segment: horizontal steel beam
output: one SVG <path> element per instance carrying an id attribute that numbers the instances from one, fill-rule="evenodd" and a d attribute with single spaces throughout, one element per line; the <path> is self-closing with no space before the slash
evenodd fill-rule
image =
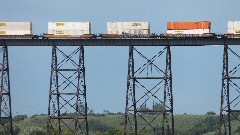
<path id="1" fill-rule="evenodd" d="M 0 39 L 0 46 L 5 46 L 3 45 L 10 46 L 164 46 L 168 45 L 173 46 L 195 46 L 216 45 L 222 45 L 226 44 L 227 45 L 240 45 L 240 38 L 222 38 L 206 39 L 202 38 L 192 39 L 183 39 L 185 38 L 179 39 L 150 39 L 152 38 L 146 39 L 139 39 L 135 38 L 137 39 Z"/>
<path id="2" fill-rule="evenodd" d="M 130 79 L 136 79 L 134 80 L 141 79 L 168 79 L 164 77 L 130 77 Z"/>
<path id="3" fill-rule="evenodd" d="M 53 119 L 57 119 L 64 120 L 62 119 L 68 120 L 68 119 L 72 120 L 77 119 L 85 119 L 85 117 L 76 117 L 78 118 L 74 117 L 50 117 Z"/>
<path id="4" fill-rule="evenodd" d="M 130 110 L 128 111 L 141 112 L 163 112 L 163 110 Z M 172 110 L 165 110 L 165 112 L 172 112 Z"/>
<path id="5" fill-rule="evenodd" d="M 223 79 L 240 79 L 240 77 L 223 77 Z"/>
<path id="6" fill-rule="evenodd" d="M 224 110 L 222 111 L 229 112 L 240 112 L 240 110 Z"/>

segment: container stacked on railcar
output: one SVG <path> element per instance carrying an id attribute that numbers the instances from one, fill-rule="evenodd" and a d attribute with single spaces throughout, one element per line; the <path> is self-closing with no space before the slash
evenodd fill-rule
<path id="1" fill-rule="evenodd" d="M 104 38 L 146 38 L 154 35 L 150 34 L 150 23 L 148 22 L 107 22 L 107 34 L 102 34 L 101 36 Z"/>
<path id="2" fill-rule="evenodd" d="M 212 37 L 215 35 L 212 33 L 210 33 L 211 27 L 211 22 L 207 21 L 203 21 L 199 22 L 167 22 L 167 33 L 163 34 L 161 34 L 161 37 L 172 38 L 180 38 L 187 37 L 187 38 L 196 37 L 194 38 L 199 37 L 203 38 L 206 37 Z"/>
<path id="3" fill-rule="evenodd" d="M 223 34 L 227 37 L 230 38 L 240 38 L 240 21 L 228 21 L 228 29 L 227 34 Z"/>
<path id="4" fill-rule="evenodd" d="M 167 22 L 167 32 L 163 34 L 157 35 L 150 33 L 150 22 L 107 22 L 107 34 L 101 34 L 97 35 L 91 34 L 91 22 L 48 22 L 48 33 L 43 35 L 32 35 L 32 22 L 0 22 L 0 39 L 15 38 L 30 38 L 34 39 L 57 38 L 114 38 L 240 38 L 240 21 L 228 21 L 228 30 L 226 34 L 219 34 L 211 33 L 211 22 L 207 21 L 201 21 L 197 22 Z"/>
<path id="5" fill-rule="evenodd" d="M 0 22 L 0 38 L 33 38 L 32 29 L 32 23 L 30 22 Z"/>
<path id="6" fill-rule="evenodd" d="M 91 34 L 91 23 L 89 22 L 48 22 L 48 34 L 45 34 L 44 37 L 47 38 L 91 38 L 95 35 Z"/>

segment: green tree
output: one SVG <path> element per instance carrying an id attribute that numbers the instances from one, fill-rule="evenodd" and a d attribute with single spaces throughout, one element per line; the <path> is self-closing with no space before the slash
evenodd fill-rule
<path id="1" fill-rule="evenodd" d="M 91 108 L 88 113 L 89 116 L 94 116 L 95 114 L 93 110 Z"/>
<path id="2" fill-rule="evenodd" d="M 18 115 L 13 118 L 13 122 L 16 122 L 24 120 L 26 117 L 27 119 L 27 115 Z"/>
<path id="3" fill-rule="evenodd" d="M 124 131 L 115 129 L 114 130 L 110 130 L 103 133 L 97 133 L 100 135 L 123 135 L 124 133 Z"/>
<path id="4" fill-rule="evenodd" d="M 232 112 L 231 115 L 231 121 L 234 120 L 236 120 L 236 118 L 240 119 L 240 112 Z"/>
<path id="5" fill-rule="evenodd" d="M 240 126 L 238 126 L 238 127 L 234 132 L 234 134 L 239 134 L 240 132 Z"/>
<path id="6" fill-rule="evenodd" d="M 216 113 L 212 111 L 210 111 L 205 114 L 206 115 L 215 115 Z"/>
<path id="7" fill-rule="evenodd" d="M 90 131 L 94 131 L 97 132 L 95 131 L 105 132 L 109 130 L 112 130 L 114 128 L 110 127 L 109 127 L 101 123 L 100 121 L 91 119 L 87 121 L 89 122 L 87 123 L 91 126 L 89 126 Z"/>
<path id="8" fill-rule="evenodd" d="M 36 130 L 31 131 L 30 135 L 45 135 L 47 134 L 43 131 L 35 129 Z"/>
<path id="9" fill-rule="evenodd" d="M 28 127 L 23 131 L 24 135 L 46 135 L 47 134 L 45 129 L 41 128 L 43 127 L 38 127 L 30 126 L 32 127 Z M 50 135 L 52 135 L 51 133 Z"/>
<path id="10" fill-rule="evenodd" d="M 63 135 L 73 135 L 74 133 L 73 132 L 69 130 L 65 130 L 62 134 Z"/>
<path id="11" fill-rule="evenodd" d="M 148 114 L 149 109 L 150 110 L 147 106 L 145 102 L 144 104 L 142 104 L 139 108 L 139 112 L 140 110 L 141 114 Z"/>
<path id="12" fill-rule="evenodd" d="M 209 132 L 216 131 L 217 131 L 219 127 L 218 123 L 219 125 L 219 121 L 218 117 L 214 116 L 210 116 L 206 118 L 202 120 L 201 120 L 195 125 L 194 126 L 191 130 L 190 128 L 190 134 L 198 135 L 199 134 L 205 134 Z"/>
<path id="13" fill-rule="evenodd" d="M 0 135 L 10 135 L 11 133 L 10 127 L 9 124 L 5 124 L 0 130 Z M 13 125 L 13 133 L 14 135 L 18 135 L 20 131 L 20 129 L 18 125 L 14 124 Z"/>
<path id="14" fill-rule="evenodd" d="M 161 103 L 154 103 L 153 106 L 153 110 L 160 111 L 162 111 L 164 109 L 164 105 Z"/>
<path id="15" fill-rule="evenodd" d="M 103 113 L 106 114 L 110 113 L 110 111 L 106 110 L 104 110 Z"/>
<path id="16" fill-rule="evenodd" d="M 125 113 L 119 112 L 115 115 L 123 115 Z"/>

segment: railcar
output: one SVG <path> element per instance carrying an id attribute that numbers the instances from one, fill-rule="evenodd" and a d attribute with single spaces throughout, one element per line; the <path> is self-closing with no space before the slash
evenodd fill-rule
<path id="1" fill-rule="evenodd" d="M 215 33 L 212 33 L 210 32 L 211 28 L 211 22 L 207 21 L 202 21 L 198 22 L 167 22 L 167 33 L 160 34 L 160 37 L 163 38 L 213 38 L 215 37 Z"/>
<path id="2" fill-rule="evenodd" d="M 228 30 L 226 34 L 224 34 L 225 37 L 230 38 L 240 38 L 240 21 L 228 21 Z"/>
<path id="3" fill-rule="evenodd" d="M 43 35 L 43 38 L 46 39 L 54 38 L 69 39 L 89 38 L 96 38 L 96 36 L 95 34 L 91 34 L 91 23 L 89 22 L 48 22 L 48 33 Z"/>
<path id="4" fill-rule="evenodd" d="M 150 23 L 148 22 L 107 22 L 107 34 L 100 34 L 99 37 L 102 38 L 155 38 L 158 36 L 155 34 L 151 34 L 150 31 Z"/>
<path id="5" fill-rule="evenodd" d="M 26 34 L 24 35 L 0 35 L 0 39 L 36 39 L 39 37 L 36 35 L 30 34 Z"/>
<path id="6" fill-rule="evenodd" d="M 88 38 L 94 38 L 98 37 L 94 34 L 89 34 L 75 35 L 62 35 L 48 34 L 44 34 L 43 37 L 45 39 L 53 39 L 51 38 L 55 39 L 59 38 L 60 39 L 78 39 L 85 38 L 83 39 Z"/>
<path id="7" fill-rule="evenodd" d="M 32 38 L 36 38 L 37 36 L 32 34 L 32 23 L 30 22 L 0 22 L 0 38 L 3 39 L 14 39 L 25 38 L 27 39 Z"/>

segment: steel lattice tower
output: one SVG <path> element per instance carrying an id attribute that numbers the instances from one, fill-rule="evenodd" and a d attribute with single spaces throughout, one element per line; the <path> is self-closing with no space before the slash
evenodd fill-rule
<path id="1" fill-rule="evenodd" d="M 153 135 L 160 134 L 174 134 L 173 104 L 172 85 L 171 59 L 170 46 L 166 46 L 150 59 L 146 57 L 139 51 L 135 47 L 131 46 L 129 48 L 128 72 L 127 83 L 126 99 L 125 120 L 124 135 L 131 134 L 155 134 Z M 136 64 L 140 60 L 135 57 L 138 56 L 145 62 L 142 64 Z M 163 55 L 166 54 L 166 57 Z"/>
<path id="2" fill-rule="evenodd" d="M 232 134 L 239 133 L 240 125 L 240 97 L 240 89 L 239 85 L 240 77 L 239 69 L 240 65 L 240 57 L 239 53 L 237 53 L 227 45 L 224 45 L 223 65 L 222 78 L 221 102 L 220 115 L 220 123 L 219 134 L 226 134 L 230 135 Z M 236 120 L 238 125 L 237 129 L 233 129 L 233 120 Z M 233 59 L 237 58 L 236 59 L 236 60 Z M 236 122 L 235 125 L 236 127 Z"/>
<path id="3" fill-rule="evenodd" d="M 0 102 L 1 100 L 0 107 L 1 108 L 0 115 L 0 129 L 4 129 L 2 130 L 5 131 L 5 134 L 11 134 L 13 135 L 12 115 L 11 104 L 10 84 L 9 71 L 8 54 L 8 48 L 7 46 L 3 46 L 0 50 L 0 52 L 2 55 L 2 59 L 0 64 L 1 66 L 1 75 L 0 80 L 1 78 L 0 95 Z"/>
<path id="4" fill-rule="evenodd" d="M 84 59 L 84 50 L 83 46 L 77 48 L 72 51 L 70 51 L 70 47 L 67 49 L 61 51 L 59 47 L 53 46 L 52 49 L 52 62 L 51 67 L 50 88 L 49 95 L 48 118 L 48 125 L 47 123 L 48 134 L 52 134 L 52 133 L 60 135 L 64 132 L 68 132 L 68 133 L 76 135 L 83 134 L 88 135 L 87 107 L 86 94 L 85 74 Z M 67 51 L 69 51 L 69 55 L 66 54 Z"/>

